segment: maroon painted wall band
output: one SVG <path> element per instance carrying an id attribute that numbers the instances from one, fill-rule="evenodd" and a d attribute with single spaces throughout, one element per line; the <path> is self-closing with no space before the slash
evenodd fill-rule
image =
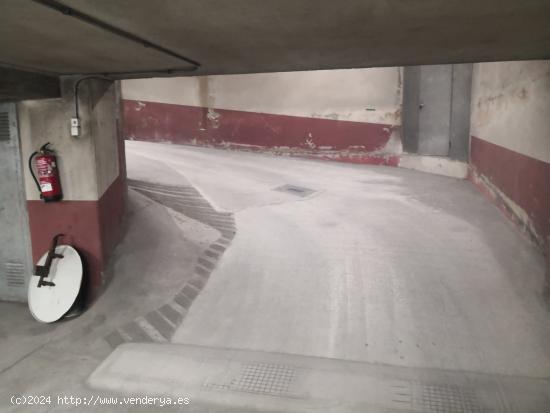
<path id="1" fill-rule="evenodd" d="M 207 108 L 154 102 L 124 100 L 124 136 L 131 139 L 161 142 L 205 144 L 215 146 L 230 144 L 247 145 L 265 148 L 283 147 L 309 149 L 338 150 L 353 150 L 369 152 L 382 150 L 389 141 L 394 125 L 336 120 L 218 109 L 209 112 Z"/>

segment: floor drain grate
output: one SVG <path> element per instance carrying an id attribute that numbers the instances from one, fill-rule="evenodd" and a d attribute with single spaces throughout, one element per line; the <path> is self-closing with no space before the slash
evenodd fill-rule
<path id="1" fill-rule="evenodd" d="M 447 413 L 481 413 L 482 409 L 478 401 L 475 393 L 473 389 L 450 385 L 443 386 L 422 386 L 419 403 L 426 412 Z"/>
<path id="2" fill-rule="evenodd" d="M 313 190 L 308 188 L 292 185 L 287 184 L 273 189 L 273 190 L 290 193 L 297 196 L 304 197 L 310 195 L 316 191 Z"/>

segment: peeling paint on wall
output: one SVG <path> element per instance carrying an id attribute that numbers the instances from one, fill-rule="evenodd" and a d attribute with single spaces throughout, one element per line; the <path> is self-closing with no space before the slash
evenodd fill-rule
<path id="1" fill-rule="evenodd" d="M 387 68 L 353 69 L 236 75 L 170 78 L 162 78 L 127 80 L 123 81 L 124 99 L 240 111 L 360 122 L 401 124 L 400 117 L 394 117 L 400 111 L 402 90 L 402 68 Z M 389 122 L 390 117 L 386 114 L 393 114 L 393 120 Z"/>
<path id="2" fill-rule="evenodd" d="M 287 148 L 292 151 L 346 151 L 352 153 L 366 152 L 375 154 L 400 153 L 402 81 L 401 68 L 379 68 L 375 69 L 363 69 L 198 77 L 194 78 L 149 79 L 124 81 L 125 103 L 125 135 L 130 139 L 150 140 L 185 144 L 277 150 Z"/>
<path id="3" fill-rule="evenodd" d="M 550 61 L 483 63 L 474 65 L 473 85 L 472 89 L 471 146 L 472 181 L 513 221 L 538 244 L 544 247 L 550 237 L 550 121 Z"/>
<path id="4" fill-rule="evenodd" d="M 379 152 L 384 150 L 392 137 L 394 141 L 398 139 L 400 128 L 394 125 L 291 116 L 186 106 L 149 102 L 144 107 L 136 101 L 124 100 L 125 122 L 125 137 L 139 140 L 162 141 L 184 144 L 197 144 L 217 146 L 225 141 L 237 145 L 250 145 L 266 148 L 286 147 L 298 149 L 328 148 L 336 150 Z M 398 151 L 401 147 L 392 142 L 391 149 Z M 206 113 L 206 122 L 201 121 Z"/>

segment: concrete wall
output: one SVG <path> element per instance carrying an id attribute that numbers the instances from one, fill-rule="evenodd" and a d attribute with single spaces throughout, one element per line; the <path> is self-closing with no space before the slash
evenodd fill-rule
<path id="1" fill-rule="evenodd" d="M 472 92 L 471 117 L 471 162 L 473 169 L 472 178 L 476 184 L 492 197 L 509 216 L 522 225 L 527 232 L 542 246 L 550 235 L 550 61 L 483 63 L 474 65 Z"/>
<path id="2" fill-rule="evenodd" d="M 140 80 L 125 80 L 122 85 L 125 111 L 125 137 L 133 139 L 266 150 L 279 150 L 342 157 L 365 154 L 395 154 L 400 152 L 401 98 L 401 68 L 377 68 L 342 70 L 199 77 L 191 78 L 163 78 Z"/>
<path id="3" fill-rule="evenodd" d="M 471 160 L 473 181 L 488 194 L 541 245 L 550 234 L 548 182 L 550 155 L 550 110 L 549 61 L 476 64 L 473 71 L 471 65 L 455 65 L 444 86 L 446 93 L 439 103 L 436 98 L 431 100 L 432 113 L 422 100 L 419 87 L 408 91 L 417 98 L 416 112 L 422 102 L 425 106 L 422 114 L 416 114 L 417 140 L 405 148 L 416 155 L 401 154 L 402 104 L 402 68 L 389 68 L 279 73 L 229 76 L 136 80 L 123 81 L 125 138 L 134 139 L 262 150 L 345 161 L 395 165 L 464 178 L 468 170 L 467 163 L 450 161 L 448 157 L 460 161 Z M 416 156 L 422 152 L 420 141 L 432 139 L 420 126 L 423 115 L 427 123 L 441 118 L 436 109 L 445 108 L 445 137 L 441 153 L 428 151 L 428 155 L 440 154 L 444 156 Z M 409 80 L 420 79 L 419 72 Z"/>
<path id="4" fill-rule="evenodd" d="M 77 248 L 85 261 L 90 283 L 88 292 L 91 297 L 103 283 L 102 272 L 111 250 L 121 236 L 121 223 L 126 199 L 125 164 L 123 153 L 123 141 L 120 135 L 121 102 L 119 84 L 105 81 L 85 80 L 80 87 L 80 111 L 82 123 L 82 132 L 79 138 L 70 137 L 70 118 L 74 116 L 73 80 L 67 79 L 62 82 L 62 98 L 37 101 L 24 101 L 17 104 L 19 118 L 22 155 L 24 161 L 44 143 L 51 142 L 51 148 L 56 151 L 63 193 L 63 202 L 45 203 L 40 200 L 38 190 L 27 168 L 25 166 L 25 183 L 33 256 L 35 262 L 49 247 L 52 237 L 59 232 L 67 235 L 66 241 Z"/>

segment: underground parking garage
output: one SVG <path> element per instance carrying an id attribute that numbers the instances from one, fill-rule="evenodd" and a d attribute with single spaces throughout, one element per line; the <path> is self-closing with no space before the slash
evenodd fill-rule
<path id="1" fill-rule="evenodd" d="M 27 0 L 0 5 L 0 162 L 3 179 L 0 189 L 0 307 L 5 315 L 0 323 L 0 411 L 132 411 L 138 408 L 183 411 L 337 411 L 348 412 L 395 411 L 447 412 L 548 411 L 550 366 L 547 286 L 550 227 L 550 61 L 549 7 L 545 2 L 482 1 L 471 7 L 452 1 L 443 6 L 427 0 L 411 5 L 398 1 L 318 2 L 215 2 Z"/>

